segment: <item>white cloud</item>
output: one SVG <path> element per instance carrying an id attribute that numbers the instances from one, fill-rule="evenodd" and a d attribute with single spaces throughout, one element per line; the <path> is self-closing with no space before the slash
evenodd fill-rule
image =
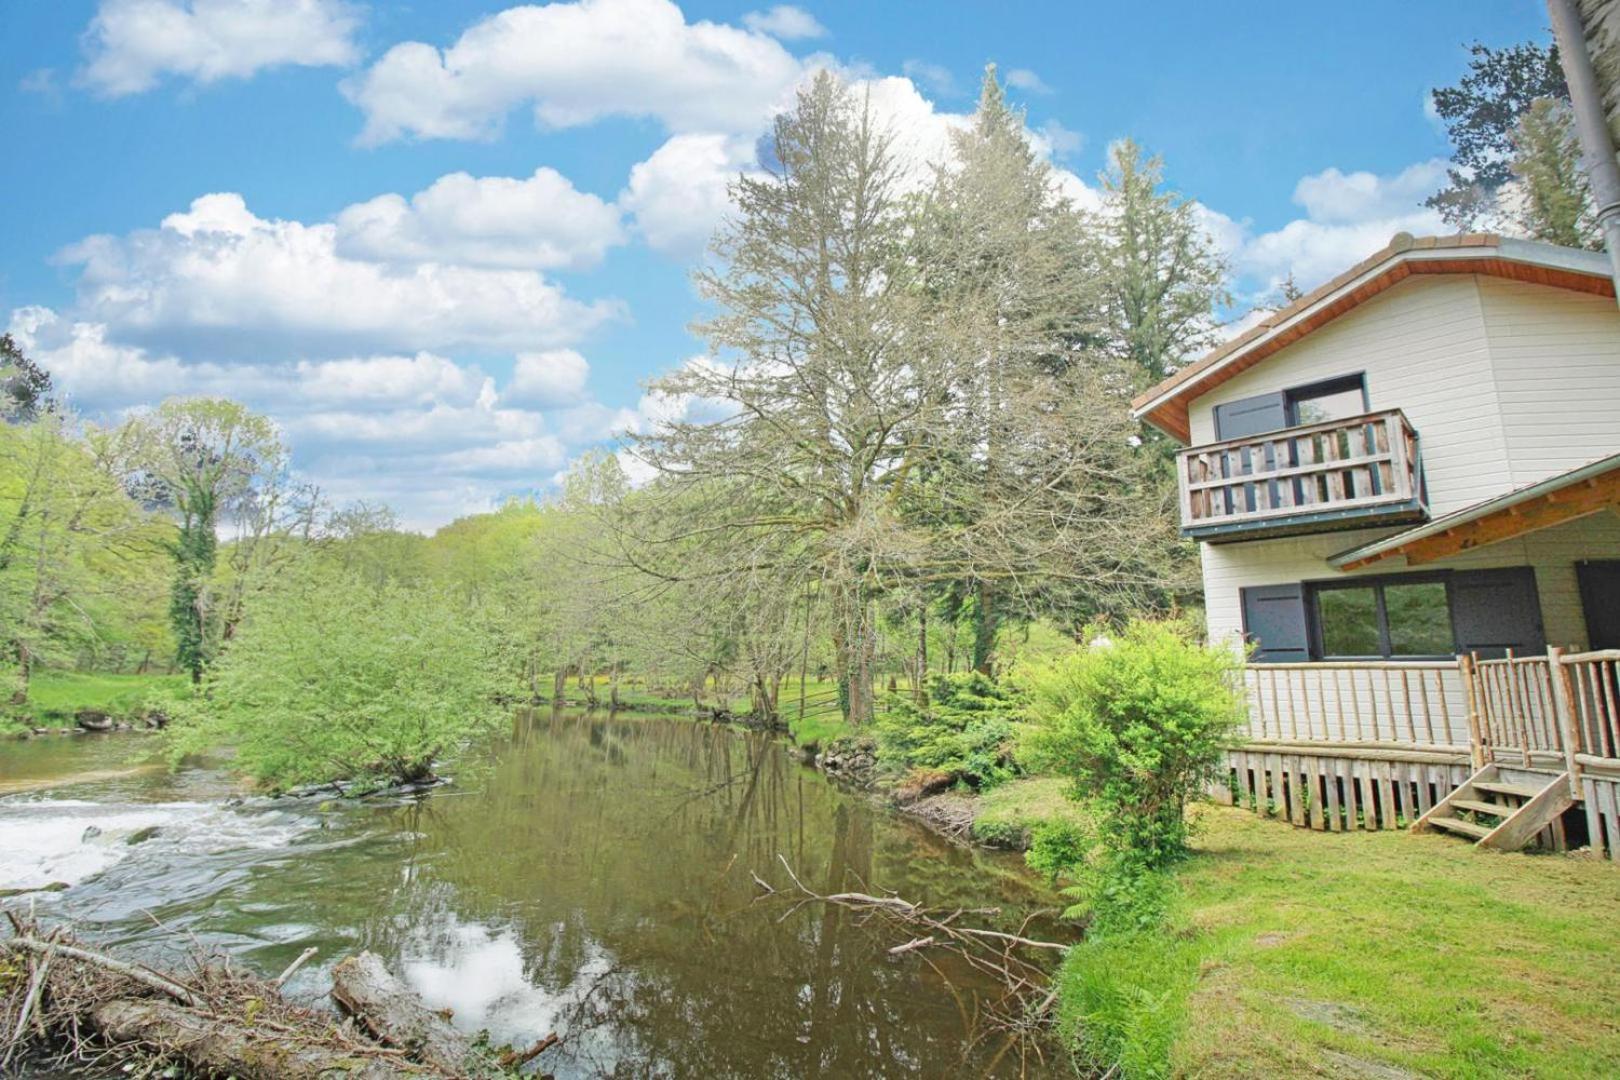
<path id="1" fill-rule="evenodd" d="M 1421 205 L 1424 199 L 1444 182 L 1445 163 L 1439 159 L 1417 163 L 1389 176 L 1363 171 L 1347 172 L 1335 167 L 1302 178 L 1295 187 L 1294 201 L 1305 209 L 1305 215 L 1268 232 L 1254 233 L 1248 222 L 1237 222 L 1220 213 L 1200 207 L 1204 222 L 1219 248 L 1227 255 L 1238 278 L 1241 292 L 1252 300 L 1267 295 L 1290 274 L 1299 288 L 1311 289 L 1386 245 L 1394 234 L 1405 231 L 1415 235 L 1444 234 L 1449 228 L 1436 212 Z"/>
<path id="2" fill-rule="evenodd" d="M 1052 88 L 1043 81 L 1038 74 L 1029 69 L 1021 68 L 1014 68 L 1007 72 L 1005 78 L 1006 85 L 1015 89 L 1038 94 L 1049 94 L 1053 92 Z"/>
<path id="3" fill-rule="evenodd" d="M 948 69 L 938 64 L 918 59 L 907 59 L 902 64 L 902 71 L 906 78 L 921 84 L 937 94 L 952 95 L 956 92 L 955 79 Z"/>
<path id="4" fill-rule="evenodd" d="M 1311 220 L 1329 224 L 1360 223 L 1379 218 L 1387 218 L 1408 213 L 1443 184 L 1446 176 L 1446 163 L 1439 158 L 1412 165 L 1392 176 L 1379 176 L 1366 170 L 1346 174 L 1334 166 L 1301 179 L 1295 187 L 1294 201 L 1305 208 Z"/>
<path id="5" fill-rule="evenodd" d="M 777 5 L 766 11 L 749 12 L 742 17 L 743 23 L 748 29 L 784 40 L 792 40 L 821 37 L 827 35 L 827 30 L 809 13 L 800 8 L 790 5 Z"/>
<path id="6" fill-rule="evenodd" d="M 265 68 L 286 65 L 319 66 L 352 64 L 358 55 L 352 36 L 360 23 L 356 10 L 343 0 L 103 0 L 85 35 L 87 62 L 80 75 L 84 82 L 105 96 L 121 96 L 149 90 L 165 75 L 175 75 L 205 84 L 228 78 L 246 78 Z"/>
<path id="7" fill-rule="evenodd" d="M 441 262 L 494 267 L 548 269 L 590 267 L 600 262 L 608 248 L 625 240 L 618 211 L 595 195 L 579 191 L 555 169 L 540 167 L 527 179 L 496 177 L 476 178 L 462 171 L 444 176 L 409 199 L 389 193 L 348 207 L 337 215 L 336 251 L 339 256 L 394 262 Z"/>
<path id="8" fill-rule="evenodd" d="M 88 321 L 107 324 L 121 339 L 224 359 L 256 356 L 281 347 L 304 355 L 329 356 L 375 351 L 485 347 L 512 350 L 568 344 L 617 314 L 612 302 L 580 303 L 534 272 L 427 263 L 401 268 L 343 257 L 337 250 L 337 225 L 262 219 L 251 213 L 238 193 L 217 193 L 196 198 L 187 212 L 168 215 L 159 229 L 90 238 L 62 253 L 64 262 L 81 265 L 78 314 Z"/>
<path id="9" fill-rule="evenodd" d="M 367 116 L 361 142 L 372 145 L 408 135 L 425 138 L 488 138 L 497 132 L 510 109 L 528 103 L 541 127 L 566 128 L 613 116 L 655 118 L 673 131 L 755 131 L 797 82 L 802 66 L 775 38 L 761 32 L 705 21 L 690 24 L 671 0 L 562 0 L 549 4 L 510 8 L 475 23 L 445 50 L 419 41 L 397 44 L 367 70 L 343 83 L 344 92 Z"/>
<path id="10" fill-rule="evenodd" d="M 684 134 L 671 137 L 645 161 L 634 165 L 618 205 L 633 217 L 637 231 L 653 249 L 678 257 L 691 257 L 699 254 L 730 208 L 728 186 L 741 172 L 749 170 L 757 160 L 752 138 L 718 134 Z"/>
<path id="11" fill-rule="evenodd" d="M 513 377 L 501 395 L 502 400 L 512 404 L 551 407 L 578 402 L 584 396 L 589 374 L 589 365 L 585 358 L 574 350 L 553 350 L 539 353 L 521 353 L 516 357 Z"/>
<path id="12" fill-rule="evenodd" d="M 1071 130 L 1056 120 L 1047 120 L 1036 130 L 1036 134 L 1043 140 L 1051 157 L 1058 158 L 1068 157 L 1078 153 L 1084 147 L 1084 138 L 1081 133 Z"/>

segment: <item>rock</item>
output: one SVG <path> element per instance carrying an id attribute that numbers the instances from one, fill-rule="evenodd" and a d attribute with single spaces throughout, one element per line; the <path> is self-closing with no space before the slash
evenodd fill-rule
<path id="1" fill-rule="evenodd" d="M 35 891 L 54 892 L 60 892 L 65 891 L 70 888 L 70 883 L 58 881 L 49 883 L 41 887 Z"/>
<path id="2" fill-rule="evenodd" d="M 103 830 L 99 827 L 94 825 L 89 825 L 83 832 L 81 836 L 81 843 L 86 843 L 93 839 L 102 835 Z"/>
<path id="3" fill-rule="evenodd" d="M 126 839 L 126 844 L 133 845 L 142 843 L 158 835 L 162 829 L 156 825 L 149 825 L 136 830 Z"/>
<path id="4" fill-rule="evenodd" d="M 93 732 L 106 732 L 114 730 L 116 725 L 112 717 L 103 711 L 91 709 L 82 709 L 75 713 L 75 722 L 81 730 Z"/>

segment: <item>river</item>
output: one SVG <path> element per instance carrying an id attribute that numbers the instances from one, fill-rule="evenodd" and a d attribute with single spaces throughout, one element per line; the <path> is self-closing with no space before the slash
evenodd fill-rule
<path id="1" fill-rule="evenodd" d="M 70 920 L 83 938 L 170 963 L 198 944 L 273 975 L 311 944 L 320 953 L 288 986 L 296 997 L 324 996 L 330 964 L 361 947 L 377 951 L 433 1006 L 453 1009 L 457 1024 L 523 1046 L 555 1030 L 564 1040 L 538 1062 L 557 1077 L 1042 1076 L 1047 1069 L 982 1023 L 997 987 L 944 952 L 889 956 L 906 931 L 826 905 L 760 897 L 753 875 L 787 888 L 783 859 L 817 892 L 886 890 L 927 905 L 1002 908 L 1005 928 L 1055 901 L 1015 856 L 969 850 L 828 781 L 772 739 L 684 719 L 556 712 L 518 715 L 509 734 L 455 763 L 452 784 L 424 798 L 389 800 L 252 799 L 232 807 L 233 779 L 215 764 L 171 770 L 145 762 L 156 741 L 144 736 L 51 737 L 0 745 L 0 889 L 69 883 L 65 891 L 29 893 L 43 917 Z"/>

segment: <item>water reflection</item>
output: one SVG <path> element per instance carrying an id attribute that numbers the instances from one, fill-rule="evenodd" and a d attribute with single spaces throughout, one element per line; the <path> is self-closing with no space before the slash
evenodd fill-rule
<path id="1" fill-rule="evenodd" d="M 958 848 L 833 787 L 768 740 L 707 725 L 667 719 L 554 714 L 518 717 L 510 736 L 464 764 L 456 788 L 419 802 L 304 811 L 308 828 L 272 849 L 180 850 L 122 862 L 59 901 L 111 937 L 144 936 L 156 917 L 173 941 L 197 933 L 272 971 L 312 943 L 329 959 L 362 946 L 382 952 L 434 1006 L 454 1009 L 458 1022 L 522 1044 L 555 1030 L 565 1038 L 542 1062 L 559 1076 L 954 1076 L 981 1073 L 997 1052 L 993 1040 L 976 1041 L 976 1023 L 997 989 L 947 955 L 888 957 L 896 932 L 830 906 L 759 902 L 752 874 L 785 885 L 784 861 L 821 892 L 888 889 L 930 905 L 1005 907 L 1009 924 L 1048 900 L 1015 861 Z M 300 974 L 297 989 L 320 993 L 326 976 L 318 967 Z"/>

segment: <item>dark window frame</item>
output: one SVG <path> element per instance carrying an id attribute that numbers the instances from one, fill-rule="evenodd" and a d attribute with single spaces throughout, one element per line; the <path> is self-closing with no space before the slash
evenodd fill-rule
<path id="1" fill-rule="evenodd" d="M 1371 412 L 1369 389 L 1367 385 L 1366 373 L 1362 371 L 1339 376 L 1289 388 L 1283 390 L 1285 418 L 1291 427 L 1303 426 L 1300 421 L 1298 407 L 1301 402 L 1328 395 L 1358 389 L 1362 400 L 1362 413 Z"/>
<path id="2" fill-rule="evenodd" d="M 1458 639 L 1456 625 L 1456 601 L 1452 581 L 1452 571 L 1442 570 L 1377 575 L 1344 579 L 1329 579 L 1303 582 L 1305 593 L 1305 611 L 1310 650 L 1314 661 L 1377 661 L 1418 662 L 1454 659 Z M 1447 622 L 1450 628 L 1453 652 L 1440 654 L 1393 654 L 1384 588 L 1389 585 L 1410 585 L 1440 583 L 1445 586 Z M 1326 651 L 1319 599 L 1320 593 L 1367 588 L 1373 589 L 1381 652 L 1377 654 L 1348 655 L 1330 654 Z"/>

